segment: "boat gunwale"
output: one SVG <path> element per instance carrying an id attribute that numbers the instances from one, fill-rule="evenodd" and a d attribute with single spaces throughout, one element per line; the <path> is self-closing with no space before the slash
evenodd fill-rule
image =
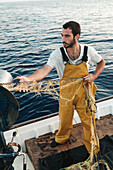
<path id="1" fill-rule="evenodd" d="M 25 122 L 16 124 L 12 126 L 9 130 L 20 127 L 33 123 L 44 120 L 50 118 L 57 116 L 58 116 L 58 112 L 56 112 L 45 116 L 34 119 L 26 121 Z M 113 99 L 113 96 L 108 97 L 104 98 L 97 100 L 96 99 L 96 103 L 98 103 L 103 102 L 108 100 Z"/>

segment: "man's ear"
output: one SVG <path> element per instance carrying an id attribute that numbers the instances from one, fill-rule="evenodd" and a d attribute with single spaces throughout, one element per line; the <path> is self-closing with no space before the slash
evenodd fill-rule
<path id="1" fill-rule="evenodd" d="M 80 36 L 78 33 L 75 37 L 75 40 L 79 41 L 78 40 Z"/>

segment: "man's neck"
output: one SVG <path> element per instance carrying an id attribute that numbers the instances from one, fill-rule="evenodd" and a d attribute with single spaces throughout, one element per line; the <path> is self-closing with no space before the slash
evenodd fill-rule
<path id="1" fill-rule="evenodd" d="M 79 44 L 80 43 L 75 43 L 77 44 L 73 45 L 73 47 L 69 48 L 66 49 L 67 52 L 69 57 L 71 60 L 75 60 L 80 56 L 81 48 Z"/>

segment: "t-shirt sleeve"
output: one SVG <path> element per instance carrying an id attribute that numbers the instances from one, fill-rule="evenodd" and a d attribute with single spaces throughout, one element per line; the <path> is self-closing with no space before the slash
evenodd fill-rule
<path id="1" fill-rule="evenodd" d="M 88 47 L 88 64 L 90 65 L 94 65 L 100 62 L 102 59 L 101 55 L 99 54 L 98 53 L 93 47 Z"/>

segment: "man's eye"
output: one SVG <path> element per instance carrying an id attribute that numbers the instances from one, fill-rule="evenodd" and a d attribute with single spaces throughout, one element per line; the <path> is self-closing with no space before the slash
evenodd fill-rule
<path id="1" fill-rule="evenodd" d="M 69 36 L 70 35 L 66 35 L 64 36 L 68 38 Z"/>

